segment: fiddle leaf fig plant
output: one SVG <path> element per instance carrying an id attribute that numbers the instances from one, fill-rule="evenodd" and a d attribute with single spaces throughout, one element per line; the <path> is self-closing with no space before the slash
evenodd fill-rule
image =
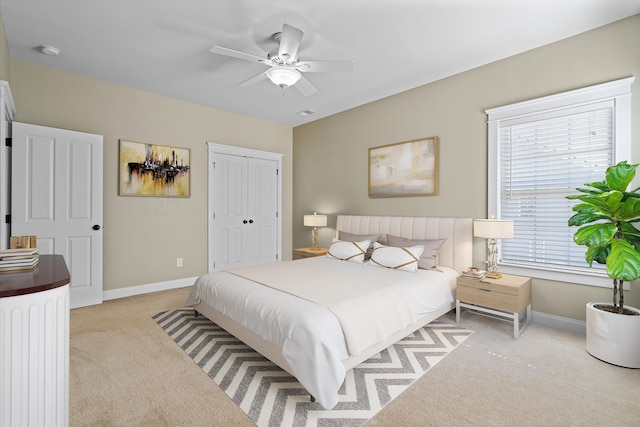
<path id="1" fill-rule="evenodd" d="M 581 227 L 574 233 L 575 244 L 586 246 L 585 259 L 591 267 L 593 262 L 606 265 L 607 275 L 613 279 L 613 306 L 597 306 L 597 308 L 622 314 L 636 314 L 636 312 L 624 309 L 623 283 L 632 281 L 640 278 L 640 231 L 634 224 L 640 223 L 640 186 L 631 191 L 626 190 L 634 178 L 638 164 L 631 165 L 624 161 L 607 168 L 604 181 L 585 184 L 586 188 L 576 188 L 580 194 L 566 196 L 567 199 L 581 201 L 572 208 L 575 213 L 568 221 L 568 225 Z"/>

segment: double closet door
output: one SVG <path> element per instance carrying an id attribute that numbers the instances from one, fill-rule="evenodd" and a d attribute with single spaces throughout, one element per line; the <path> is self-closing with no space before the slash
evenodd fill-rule
<path id="1" fill-rule="evenodd" d="M 209 143 L 209 272 L 220 271 L 231 268 L 279 260 L 281 227 L 280 213 L 281 205 L 281 185 L 280 172 L 282 155 L 279 154 Z"/>

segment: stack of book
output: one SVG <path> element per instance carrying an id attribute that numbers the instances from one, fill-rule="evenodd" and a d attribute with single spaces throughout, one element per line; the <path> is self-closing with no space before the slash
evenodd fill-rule
<path id="1" fill-rule="evenodd" d="M 30 270 L 36 267 L 39 261 L 39 248 L 17 248 L 15 249 L 0 250 L 0 272 L 12 272 L 24 270 Z"/>
<path id="2" fill-rule="evenodd" d="M 466 277 L 474 278 L 479 279 L 483 279 L 485 276 L 486 272 L 482 270 L 479 270 L 475 268 L 471 268 L 467 270 L 462 272 L 462 275 Z"/>

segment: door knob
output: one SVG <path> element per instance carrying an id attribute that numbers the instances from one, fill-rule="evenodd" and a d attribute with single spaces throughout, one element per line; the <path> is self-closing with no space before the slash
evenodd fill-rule
<path id="1" fill-rule="evenodd" d="M 247 224 L 248 221 L 247 220 L 243 220 L 243 224 Z"/>
<path id="2" fill-rule="evenodd" d="M 249 220 L 249 223 L 253 223 L 254 222 L 251 218 L 251 220 Z"/>
<path id="3" fill-rule="evenodd" d="M 98 231 L 96 230 L 100 230 L 101 226 L 100 228 L 100 225 L 97 225 L 97 224 L 93 226 L 92 229 Z"/>

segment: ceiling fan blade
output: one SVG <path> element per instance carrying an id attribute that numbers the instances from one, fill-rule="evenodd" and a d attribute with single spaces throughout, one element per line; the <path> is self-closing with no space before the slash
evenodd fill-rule
<path id="1" fill-rule="evenodd" d="M 257 83 L 263 80 L 267 79 L 265 72 L 263 72 L 242 82 L 237 86 L 243 87 L 247 87 Z"/>
<path id="2" fill-rule="evenodd" d="M 334 61 L 301 61 L 296 64 L 295 68 L 302 72 L 351 72 L 354 70 L 355 64 L 353 61 L 345 60 L 338 60 Z"/>
<path id="3" fill-rule="evenodd" d="M 278 56 L 286 60 L 297 58 L 297 55 L 304 32 L 301 30 L 287 24 L 284 24 L 280 39 Z"/>
<path id="4" fill-rule="evenodd" d="M 293 86 L 298 89 L 301 94 L 305 96 L 309 96 L 314 94 L 317 93 L 317 89 L 304 77 L 301 77 L 299 81 Z"/>
<path id="5" fill-rule="evenodd" d="M 251 54 L 230 49 L 218 46 L 213 46 L 210 50 L 211 53 L 223 55 L 241 59 L 253 62 L 265 63 L 267 60 L 258 56 Z"/>

